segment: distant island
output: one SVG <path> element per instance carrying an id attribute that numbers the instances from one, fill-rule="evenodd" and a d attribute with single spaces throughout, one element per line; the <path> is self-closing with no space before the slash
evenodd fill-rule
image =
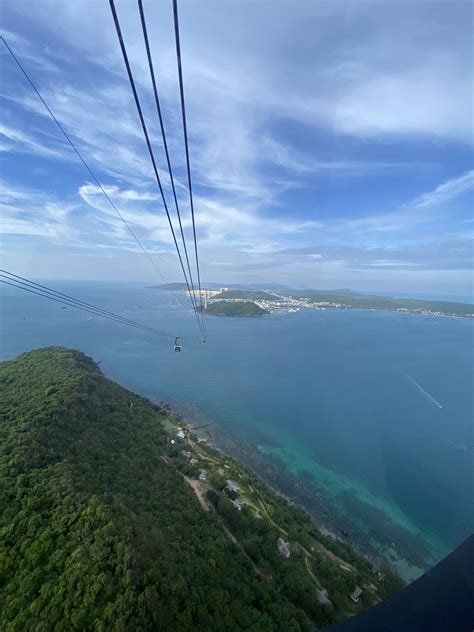
<path id="1" fill-rule="evenodd" d="M 214 291 L 207 296 L 209 300 L 207 310 L 223 310 L 222 314 L 226 315 L 227 310 L 232 311 L 230 307 L 213 307 L 220 303 L 230 305 L 234 302 L 252 301 L 257 306 L 269 313 L 276 311 L 296 311 L 307 308 L 319 310 L 334 309 L 358 309 L 388 311 L 410 314 L 410 313 L 441 316 L 452 316 L 474 318 L 474 305 L 466 303 L 430 300 L 405 299 L 357 293 L 347 289 L 330 291 L 309 289 L 307 290 L 284 290 L 269 292 L 262 290 L 229 290 L 218 293 Z"/>
<path id="2" fill-rule="evenodd" d="M 474 317 L 474 305 L 465 303 L 432 300 L 408 299 L 362 294 L 346 290 L 342 292 L 307 290 L 290 290 L 281 292 L 281 296 L 296 300 L 303 300 L 314 306 L 336 307 L 362 309 L 423 313 L 433 315 L 446 315 L 453 316 Z"/>
<path id="3" fill-rule="evenodd" d="M 204 300 L 206 314 L 223 316 L 260 316 L 276 311 L 298 311 L 305 308 L 320 310 L 333 309 L 359 309 L 385 311 L 394 311 L 408 314 L 412 313 L 429 315 L 474 318 L 474 305 L 467 303 L 434 300 L 408 299 L 359 293 L 349 289 L 323 290 L 306 289 L 302 290 L 290 289 L 279 289 L 285 286 L 270 285 L 266 288 L 260 289 L 253 288 L 247 289 L 230 285 L 224 287 L 217 284 L 211 284 L 201 290 L 201 296 Z M 153 289 L 173 291 L 183 291 L 188 294 L 186 283 L 170 283 L 162 285 L 149 286 L 145 289 Z M 195 290 L 195 295 L 199 297 L 199 290 Z"/>
<path id="4" fill-rule="evenodd" d="M 78 351 L 56 346 L 23 353 L 17 359 L 0 363 L 0 431 L 2 438 L 0 457 L 0 534 L 2 552 L 2 622 L 7 630 L 59 629 L 70 630 L 281 630 L 297 632 L 317 629 L 351 616 L 380 601 L 404 585 L 391 571 L 379 568 L 340 539 L 322 532 L 306 513 L 277 494 L 240 463 L 205 444 L 192 427 L 163 404 L 159 406 L 108 380 L 91 358 Z"/>

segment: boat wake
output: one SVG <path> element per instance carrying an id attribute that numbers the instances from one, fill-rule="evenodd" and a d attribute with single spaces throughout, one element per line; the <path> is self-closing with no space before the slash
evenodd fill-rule
<path id="1" fill-rule="evenodd" d="M 424 396 L 436 406 L 440 409 L 444 408 L 443 407 L 442 405 L 418 383 L 414 378 L 407 374 L 405 374 L 408 379 L 422 392 Z"/>
<path id="2" fill-rule="evenodd" d="M 468 452 L 468 446 L 464 445 L 465 444 L 460 444 L 447 440 L 445 443 L 456 449 L 461 451 Z"/>

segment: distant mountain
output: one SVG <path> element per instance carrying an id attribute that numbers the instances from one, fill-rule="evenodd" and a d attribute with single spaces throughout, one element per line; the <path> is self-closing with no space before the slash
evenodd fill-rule
<path id="1" fill-rule="evenodd" d="M 227 287 L 234 289 L 240 288 L 250 290 L 259 290 L 263 289 L 266 290 L 283 290 L 288 289 L 288 286 L 282 284 L 270 283 L 263 283 L 259 284 L 255 284 L 233 285 L 228 285 Z"/>
<path id="2" fill-rule="evenodd" d="M 177 290 L 175 291 L 184 290 L 188 289 L 186 283 L 181 283 L 175 282 L 177 283 L 170 283 L 159 285 L 145 286 L 145 289 L 171 290 Z"/>
<path id="3" fill-rule="evenodd" d="M 241 284 L 217 283 L 206 283 L 202 284 L 202 289 L 217 289 L 225 287 L 231 289 L 255 290 L 259 290 L 262 288 L 269 290 L 280 290 L 288 289 L 287 286 L 279 284 L 263 284 L 259 285 L 251 284 Z M 170 283 L 159 285 L 144 286 L 148 289 L 177 290 L 186 290 L 188 286 L 184 283 L 180 283 L 176 282 L 174 283 Z"/>
<path id="4" fill-rule="evenodd" d="M 225 287 L 230 289 L 255 290 L 259 290 L 263 289 L 268 290 L 289 289 L 287 288 L 289 287 L 281 284 L 268 283 L 254 284 L 228 283 L 222 282 L 224 283 L 207 283 L 203 284 L 203 288 L 213 289 Z"/>
<path id="5" fill-rule="evenodd" d="M 340 296 L 344 295 L 355 296 L 368 296 L 368 294 L 359 293 L 349 289 L 345 288 L 341 289 L 327 290 L 319 290 L 307 288 L 308 289 L 296 290 L 288 289 L 283 293 L 293 293 L 293 294 L 297 293 L 301 295 L 307 294 L 327 295 L 336 295 Z"/>
<path id="6" fill-rule="evenodd" d="M 346 288 L 342 288 L 344 289 L 338 289 L 328 291 L 331 293 L 339 294 L 358 295 L 360 296 L 365 294 L 363 294 Z"/>

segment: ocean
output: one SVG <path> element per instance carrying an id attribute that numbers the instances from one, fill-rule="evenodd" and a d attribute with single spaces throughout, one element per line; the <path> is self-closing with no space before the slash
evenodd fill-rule
<path id="1" fill-rule="evenodd" d="M 258 318 L 206 317 L 208 342 L 202 343 L 188 299 L 182 293 L 149 289 L 137 284 L 77 282 L 48 282 L 51 287 L 171 334 L 169 338 L 146 333 L 1 285 L 0 290 L 0 358 L 9 359 L 26 350 L 55 344 L 79 349 L 96 359 L 107 376 L 131 389 L 159 401 L 166 401 L 196 424 L 209 425 L 206 431 L 215 444 L 239 457 L 283 493 L 305 506 L 323 525 L 340 534 L 369 555 L 382 558 L 408 579 L 414 578 L 448 553 L 474 529 L 473 479 L 473 362 L 474 322 L 466 319 L 356 310 L 297 311 Z M 174 336 L 180 336 L 183 352 L 173 352 Z"/>

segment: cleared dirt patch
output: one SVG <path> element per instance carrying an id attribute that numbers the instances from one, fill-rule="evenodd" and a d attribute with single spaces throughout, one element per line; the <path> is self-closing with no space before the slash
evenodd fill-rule
<path id="1" fill-rule="evenodd" d="M 192 479 L 182 474 L 185 481 L 190 485 L 197 497 L 202 508 L 206 511 L 210 511 L 211 508 L 209 503 L 205 496 L 205 492 L 200 485 L 199 481 Z"/>

